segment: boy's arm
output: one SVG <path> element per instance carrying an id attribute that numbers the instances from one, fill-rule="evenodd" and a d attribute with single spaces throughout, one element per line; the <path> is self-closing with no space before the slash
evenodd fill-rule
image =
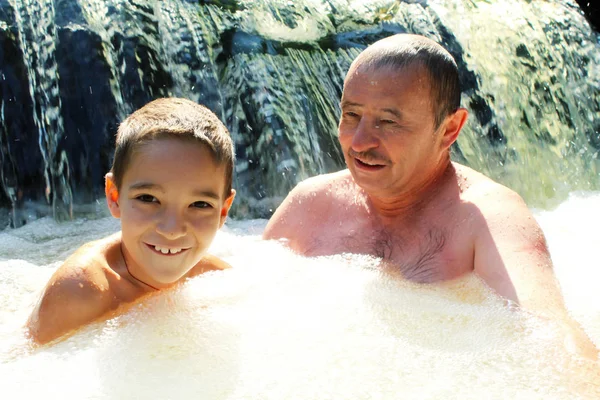
<path id="1" fill-rule="evenodd" d="M 563 322 L 566 338 L 578 349 L 579 353 L 593 359 L 597 358 L 598 352 L 580 326 L 569 314 L 565 306 L 560 288 L 554 273 L 552 263 L 543 233 L 523 200 L 515 193 L 505 188 L 499 188 L 486 196 L 486 203 L 479 206 L 483 217 L 475 242 L 474 270 L 489 286 L 502 296 L 517 303 L 523 308 Z"/>
<path id="2" fill-rule="evenodd" d="M 44 290 L 40 299 L 28 320 L 27 325 L 31 338 L 38 344 L 45 344 L 100 317 L 112 308 L 113 298 L 106 286 L 97 281 L 96 277 L 84 268 L 73 268 L 65 262 L 54 274 Z"/>

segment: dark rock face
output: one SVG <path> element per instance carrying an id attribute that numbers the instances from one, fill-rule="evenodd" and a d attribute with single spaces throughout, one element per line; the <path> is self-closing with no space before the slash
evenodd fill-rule
<path id="1" fill-rule="evenodd" d="M 576 0 L 578 5 L 582 10 L 586 16 L 586 17 L 590 23 L 597 32 L 600 31 L 600 4 L 595 0 Z"/>
<path id="2" fill-rule="evenodd" d="M 237 160 L 234 182 L 239 194 L 232 212 L 241 217 L 268 217 L 281 199 L 300 179 L 344 168 L 343 159 L 337 140 L 337 117 L 345 72 L 358 53 L 376 40 L 398 33 L 417 33 L 433 38 L 449 50 L 459 65 L 464 105 L 470 109 L 472 118 L 452 152 L 455 158 L 501 180 L 508 164 L 538 171 L 521 148 L 522 140 L 513 126 L 526 132 L 532 151 L 583 159 L 592 175 L 598 167 L 593 159 L 599 147 L 600 110 L 597 39 L 570 2 L 555 4 L 559 16 L 550 23 L 534 22 L 552 43 L 534 43 L 524 38 L 510 39 L 504 60 L 516 72 L 504 79 L 530 103 L 511 99 L 488 82 L 499 78 L 477 59 L 470 39 L 452 29 L 448 21 L 457 13 L 449 8 L 447 15 L 426 1 L 391 2 L 387 7 L 341 1 L 271 3 L 263 2 L 156 0 L 105 1 L 43 0 L 26 4 L 0 0 L 1 123 L 0 128 L 0 208 L 8 209 L 9 224 L 16 227 L 37 216 L 51 214 L 60 219 L 71 218 L 82 206 L 103 198 L 103 175 L 110 169 L 116 126 L 130 113 L 155 98 L 169 96 L 186 97 L 206 105 L 225 121 L 236 144 Z M 498 47 L 491 32 L 489 45 Z M 520 189 L 521 176 L 512 181 Z M 521 18 L 536 18 L 535 11 Z M 464 7 L 476 7 L 471 0 Z"/>
<path id="3" fill-rule="evenodd" d="M 111 72 L 102 55 L 102 42 L 96 34 L 87 30 L 63 28 L 58 31 L 59 36 L 57 51 L 58 69 L 60 77 L 60 89 L 62 109 L 62 116 L 65 133 L 63 147 L 69 156 L 71 167 L 70 184 L 77 189 L 74 193 L 74 202 L 79 203 L 91 202 L 102 195 L 101 187 L 97 183 L 103 181 L 103 174 L 110 162 L 113 139 L 111 133 L 115 132 L 118 122 L 118 109 L 110 88 Z"/>

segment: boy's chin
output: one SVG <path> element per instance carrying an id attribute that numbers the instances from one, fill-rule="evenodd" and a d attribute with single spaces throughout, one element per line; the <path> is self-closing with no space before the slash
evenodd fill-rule
<path id="1" fill-rule="evenodd" d="M 153 283 L 152 286 L 155 286 L 159 288 L 166 288 L 172 286 L 182 280 L 189 272 L 192 268 L 186 269 L 180 269 L 177 271 L 170 270 L 168 271 L 162 271 L 158 270 L 146 269 L 145 274 L 147 277 L 151 279 Z"/>

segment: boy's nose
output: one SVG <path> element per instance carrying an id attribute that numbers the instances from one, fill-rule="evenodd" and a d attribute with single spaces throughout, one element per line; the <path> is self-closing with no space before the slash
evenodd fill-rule
<path id="1" fill-rule="evenodd" d="M 165 213 L 162 217 L 158 222 L 156 226 L 156 231 L 161 235 L 169 239 L 176 239 L 185 235 L 187 231 L 187 227 L 184 220 L 181 216 L 176 213 L 165 212 Z"/>

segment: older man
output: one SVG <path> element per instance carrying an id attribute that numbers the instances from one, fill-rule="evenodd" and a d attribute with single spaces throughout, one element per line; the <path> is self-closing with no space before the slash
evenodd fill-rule
<path id="1" fill-rule="evenodd" d="M 456 63 L 447 51 L 431 40 L 416 35 L 396 35 L 379 41 L 362 52 L 352 64 L 344 81 L 339 128 L 339 139 L 348 169 L 335 173 L 314 177 L 299 184 L 288 196 L 272 217 L 264 233 L 264 239 L 285 239 L 293 250 L 309 257 L 347 252 L 372 255 L 380 258 L 406 279 L 418 282 L 431 283 L 455 278 L 473 271 L 500 295 L 529 309 L 564 321 L 567 335 L 585 355 L 596 357 L 597 351 L 578 325 L 568 316 L 554 273 L 543 233 L 523 201 L 516 193 L 467 167 L 451 162 L 449 151 L 467 120 L 468 111 L 460 106 L 460 90 Z"/>

